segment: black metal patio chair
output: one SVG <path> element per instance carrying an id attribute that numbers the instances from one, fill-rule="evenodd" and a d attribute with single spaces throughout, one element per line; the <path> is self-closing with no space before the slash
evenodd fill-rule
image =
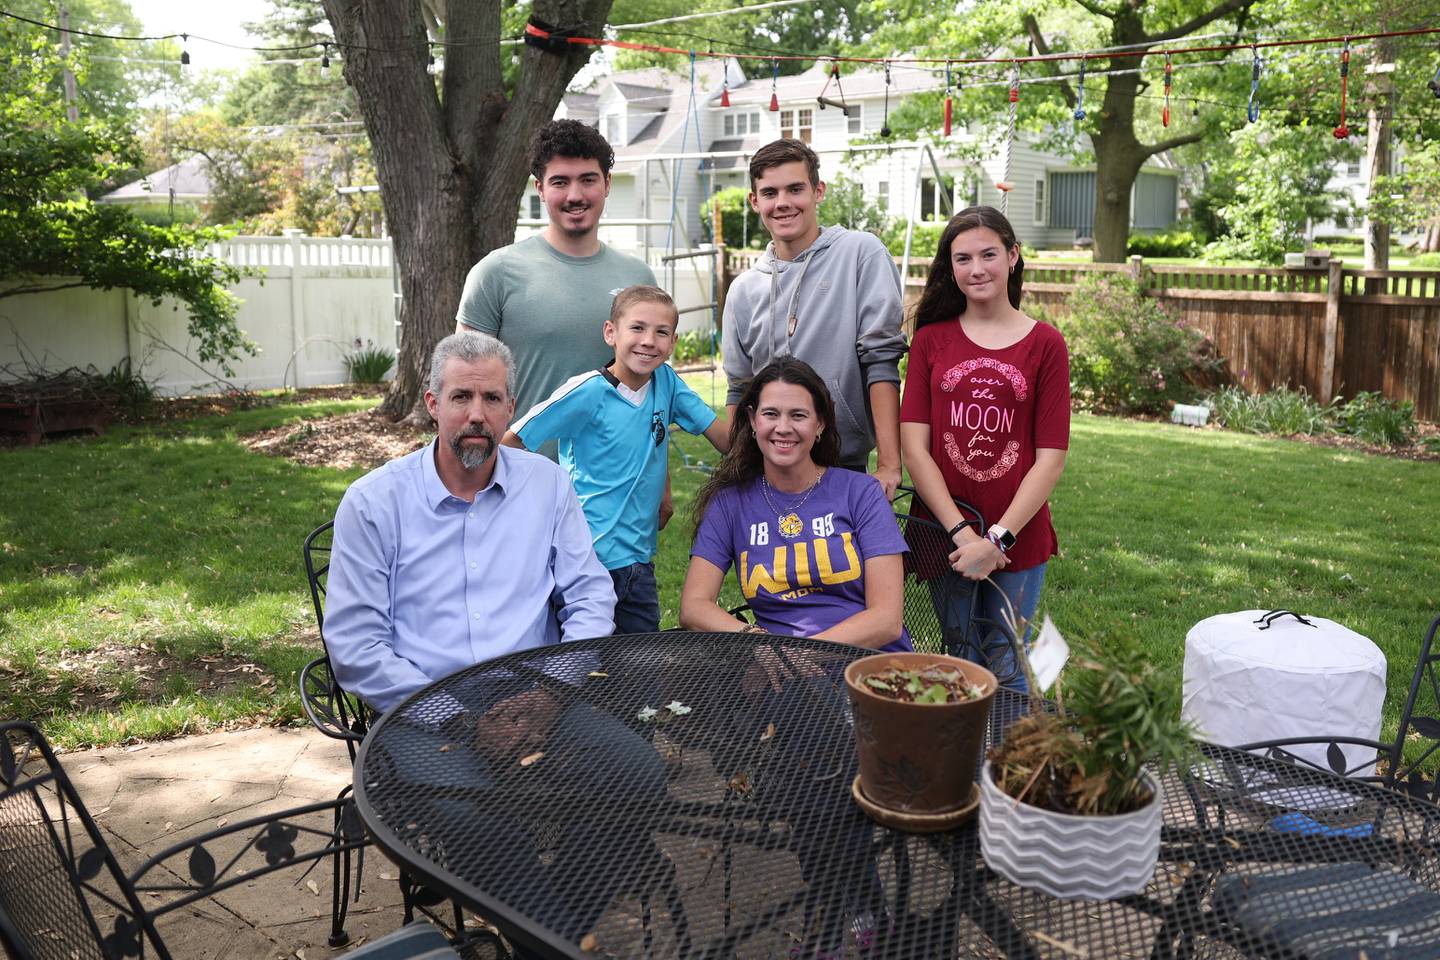
<path id="1" fill-rule="evenodd" d="M 332 671 L 324 633 L 326 587 L 332 548 L 334 519 L 322 523 L 305 537 L 302 550 L 311 600 L 324 653 L 302 667 L 299 677 L 301 703 L 308 719 L 320 733 L 344 743 L 353 767 L 359 747 L 375 718 L 373 710 L 361 699 L 343 688 Z M 343 946 L 350 939 L 344 928 L 353 889 L 353 900 L 358 903 L 365 854 L 362 847 L 354 857 L 353 888 L 350 850 L 338 850 L 331 866 L 333 875 L 330 947 Z M 444 899 L 418 884 L 402 871 L 400 881 L 405 921 L 410 924 L 417 909 L 433 920 L 438 920 L 428 909 L 444 903 Z M 342 832 L 342 817 L 359 819 L 350 796 L 352 788 L 347 784 L 339 793 L 334 827 L 337 836 Z M 457 937 L 464 932 L 462 909 L 453 905 L 451 921 Z"/>
<path id="2" fill-rule="evenodd" d="M 1015 645 L 1013 633 L 1005 624 L 978 616 L 981 591 L 995 589 L 992 585 L 968 580 L 952 573 L 948 558 L 954 547 L 950 534 L 931 518 L 913 513 L 918 495 L 912 487 L 897 487 L 896 507 L 908 507 L 911 512 L 897 514 L 897 521 L 909 548 L 904 565 L 904 621 L 917 651 L 945 653 L 981 664 L 995 673 L 1001 685 L 1012 686 L 1024 675 L 1017 656 L 1011 656 Z M 968 608 L 968 630 L 946 630 L 939 610 Z M 979 534 L 983 536 L 987 525 L 978 508 L 960 499 L 953 501 Z"/>
<path id="3" fill-rule="evenodd" d="M 172 845 L 126 874 L 43 735 L 27 722 L 0 723 L 0 944 L 14 960 L 70 960 L 79 956 L 109 959 L 154 957 L 167 960 L 172 956 L 157 928 L 157 921 L 178 909 L 264 875 L 363 847 L 370 841 L 345 818 L 339 835 L 322 824 L 344 806 L 341 800 L 311 804 L 236 823 Z M 437 929 L 424 924 L 407 927 L 346 954 L 358 960 L 435 960 L 458 957 Z"/>

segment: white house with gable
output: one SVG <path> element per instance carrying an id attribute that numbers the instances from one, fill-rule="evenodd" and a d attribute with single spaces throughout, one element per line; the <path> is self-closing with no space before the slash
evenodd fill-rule
<path id="1" fill-rule="evenodd" d="M 693 247 L 706 239 L 699 212 L 707 197 L 730 186 L 748 187 L 748 157 L 763 144 L 782 136 L 807 141 L 821 158 L 822 179 L 844 173 L 862 183 L 865 194 L 893 216 L 932 222 L 945 220 L 942 191 L 950 192 L 954 210 L 976 202 L 1000 206 L 1002 194 L 995 184 L 1006 179 L 1003 150 L 977 164 L 948 157 L 936 148 L 939 181 L 916 143 L 868 144 L 886 123 L 887 115 L 906 95 L 936 88 L 930 71 L 891 67 L 888 86 L 884 69 L 842 70 L 838 86 L 829 76 L 830 62 L 821 60 L 805 73 L 775 80 L 769 76 L 745 77 L 738 62 L 703 59 L 696 62 L 693 104 L 688 74 L 658 68 L 624 71 L 601 78 L 587 91 L 567 94 L 555 115 L 594 124 L 617 152 L 606 221 L 659 221 L 678 224 L 674 230 L 663 226 L 610 228 L 607 238 L 618 245 L 644 245 L 646 229 L 650 247 Z M 1093 231 L 1094 169 L 1037 149 L 1032 138 L 1017 134 L 1010 157 L 1008 213 L 1021 241 L 1038 248 L 1065 248 Z M 1134 230 L 1165 229 L 1178 217 L 1179 171 L 1154 161 L 1138 177 L 1132 204 Z M 521 203 L 521 219 L 541 220 L 546 214 L 531 183 Z M 953 139 L 974 139 L 960 124 L 954 125 Z"/>

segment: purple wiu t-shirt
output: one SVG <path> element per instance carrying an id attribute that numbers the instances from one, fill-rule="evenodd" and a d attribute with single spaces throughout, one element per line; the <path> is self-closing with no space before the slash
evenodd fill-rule
<path id="1" fill-rule="evenodd" d="M 905 553 L 907 548 L 890 505 L 886 502 L 880 484 L 871 476 L 839 468 L 829 468 L 811 493 L 797 508 L 801 495 L 769 490 L 770 504 L 765 500 L 759 480 L 720 491 L 712 500 L 699 526 L 691 552 L 725 571 L 733 565 L 742 591 L 758 623 L 774 634 L 810 637 L 865 609 L 863 562 L 869 557 Z M 913 649 L 907 631 L 882 649 L 896 651 Z M 781 525 L 793 513 L 801 522 Z"/>

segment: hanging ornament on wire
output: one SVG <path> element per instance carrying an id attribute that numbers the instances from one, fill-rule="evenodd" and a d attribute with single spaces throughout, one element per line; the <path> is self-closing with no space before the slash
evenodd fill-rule
<path id="1" fill-rule="evenodd" d="M 772 95 L 770 100 L 769 109 L 772 112 L 778 112 L 780 108 L 778 98 L 778 59 L 772 62 Z"/>
<path id="2" fill-rule="evenodd" d="M 1347 36 L 1342 51 L 1340 72 L 1341 86 L 1340 123 L 1333 130 L 1334 137 L 1340 140 L 1347 139 L 1351 132 L 1346 122 L 1348 91 L 1348 78 L 1350 62 L 1350 44 Z"/>
<path id="3" fill-rule="evenodd" d="M 322 47 L 322 54 L 320 70 L 320 75 L 323 80 L 328 80 L 330 73 L 329 45 L 327 41 Z"/>
<path id="4" fill-rule="evenodd" d="M 1191 112 L 1192 119 L 1198 119 L 1200 115 L 1199 101 L 1195 99 L 1192 99 L 1192 114 Z"/>
<path id="5" fill-rule="evenodd" d="M 879 132 L 881 137 L 887 139 L 891 138 L 892 132 L 888 125 L 888 107 L 891 82 L 891 68 L 890 64 L 887 60 L 884 64 L 884 80 L 885 84 L 882 120 L 882 126 Z"/>
<path id="6" fill-rule="evenodd" d="M 1078 78 L 1078 88 L 1076 106 L 1073 112 L 1073 119 L 1076 121 L 1083 121 L 1087 115 L 1084 108 L 1085 86 L 1085 78 L 1088 61 L 1082 58 Z"/>
<path id="7" fill-rule="evenodd" d="M 943 105 L 943 136 L 949 139 L 952 129 L 952 113 L 953 107 L 951 93 L 952 78 L 950 61 L 947 60 L 945 66 L 945 93 Z"/>
<path id="8" fill-rule="evenodd" d="M 1168 129 L 1170 121 L 1170 102 L 1172 86 L 1172 66 L 1171 55 L 1167 53 L 1164 68 L 1164 82 L 1163 86 L 1164 98 L 1164 104 L 1162 112 L 1162 126 Z"/>
<path id="9" fill-rule="evenodd" d="M 819 109 L 824 110 L 828 105 L 840 109 L 848 118 L 849 114 L 848 102 L 843 92 L 840 75 L 840 69 L 838 61 L 832 61 L 832 65 L 821 91 L 817 98 Z M 838 99 L 827 97 L 828 89 L 832 82 L 835 83 Z"/>
<path id="10" fill-rule="evenodd" d="M 182 49 L 180 59 L 181 73 L 185 73 L 191 62 L 191 59 L 186 46 L 188 42 L 188 34 L 181 34 L 182 42 Z"/>
<path id="11" fill-rule="evenodd" d="M 1256 47 L 1252 45 L 1252 80 L 1251 89 L 1247 106 L 1247 122 L 1252 123 L 1258 122 L 1261 112 L 1258 94 L 1260 80 L 1262 72 L 1262 61 Z"/>

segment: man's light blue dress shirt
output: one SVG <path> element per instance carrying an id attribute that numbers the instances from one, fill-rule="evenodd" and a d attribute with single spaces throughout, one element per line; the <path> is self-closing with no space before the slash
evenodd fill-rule
<path id="1" fill-rule="evenodd" d="M 451 494 L 437 475 L 434 443 L 369 473 L 349 487 L 336 514 L 323 633 L 335 675 L 342 686 L 380 710 L 388 710 L 412 692 L 445 675 L 490 657 L 547 644 L 612 634 L 615 597 L 611 577 L 596 558 L 588 528 L 569 478 L 561 467 L 540 455 L 500 446 L 492 481 L 469 503 Z"/>

